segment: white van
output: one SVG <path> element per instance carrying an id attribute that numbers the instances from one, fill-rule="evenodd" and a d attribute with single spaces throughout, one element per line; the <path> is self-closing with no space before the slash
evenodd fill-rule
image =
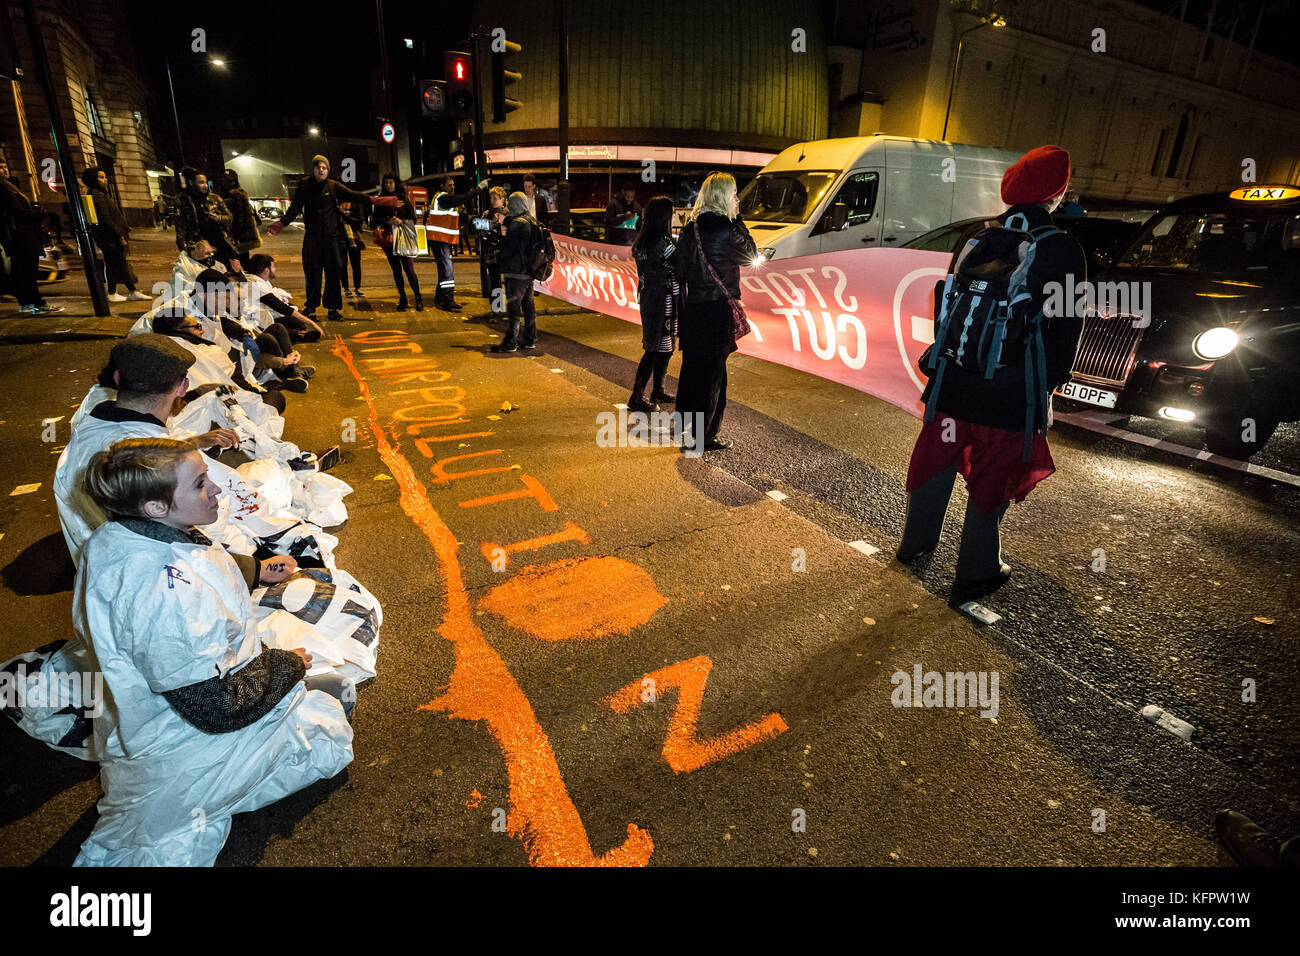
<path id="1" fill-rule="evenodd" d="M 771 259 L 858 248 L 898 247 L 928 231 L 960 219 L 999 215 L 1006 207 L 1000 197 L 1000 183 L 1005 170 L 1019 158 L 1019 152 L 878 134 L 870 137 L 832 139 L 795 144 L 779 154 L 740 193 L 740 214 L 762 254 Z"/>

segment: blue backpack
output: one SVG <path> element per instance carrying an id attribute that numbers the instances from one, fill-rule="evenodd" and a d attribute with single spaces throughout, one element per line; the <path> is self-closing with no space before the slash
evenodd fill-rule
<path id="1" fill-rule="evenodd" d="M 950 364 L 990 380 L 1010 363 L 1004 359 L 1024 352 L 1026 411 L 1024 461 L 1030 461 L 1033 434 L 1045 424 L 1046 390 L 1045 352 L 1042 335 L 1042 312 L 1029 314 L 1031 294 L 1026 285 L 1039 240 L 1064 232 L 1051 224 L 1031 230 L 1027 219 L 1020 213 L 1008 218 L 1006 225 L 994 225 L 981 230 L 959 250 L 936 302 L 934 345 L 928 350 L 923 365 L 933 381 L 923 420 L 933 421 L 945 371 Z"/>

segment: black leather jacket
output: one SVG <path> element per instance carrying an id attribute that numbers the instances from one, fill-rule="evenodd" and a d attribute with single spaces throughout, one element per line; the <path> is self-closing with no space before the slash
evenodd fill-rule
<path id="1" fill-rule="evenodd" d="M 739 283 L 741 265 L 750 264 L 757 254 L 756 246 L 743 222 L 738 219 L 732 220 L 708 210 L 696 221 L 688 224 L 682 229 L 672 261 L 674 270 L 686 286 L 686 300 L 688 304 L 719 301 L 727 297 L 739 298 L 741 294 Z M 697 251 L 697 237 L 701 240 L 705 256 L 722 283 L 723 289 L 701 268 Z"/>

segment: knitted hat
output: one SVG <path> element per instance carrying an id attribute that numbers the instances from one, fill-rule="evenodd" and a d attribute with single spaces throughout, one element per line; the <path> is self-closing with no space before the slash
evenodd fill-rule
<path id="1" fill-rule="evenodd" d="M 1064 192 L 1068 185 L 1070 176 L 1070 157 L 1068 151 L 1056 145 L 1044 145 L 1031 150 L 1006 170 L 1001 183 L 1001 198 L 1007 205 L 1042 203 L 1048 202 Z"/>
<path id="2" fill-rule="evenodd" d="M 330 166 L 329 160 L 326 156 L 319 154 L 312 157 L 311 167 L 314 167 L 319 162 L 323 162 L 327 168 Z"/>
<path id="3" fill-rule="evenodd" d="M 156 333 L 138 333 L 117 344 L 110 353 L 109 370 L 117 370 L 119 388 L 142 394 L 157 394 L 173 387 L 184 377 L 195 361 L 195 355 L 171 338 Z"/>

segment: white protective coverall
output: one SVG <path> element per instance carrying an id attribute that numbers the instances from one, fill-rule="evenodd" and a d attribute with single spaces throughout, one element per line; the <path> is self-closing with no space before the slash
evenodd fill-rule
<path id="1" fill-rule="evenodd" d="M 89 644 L 108 691 L 103 713 L 95 719 L 93 746 L 105 795 L 98 804 L 99 820 L 76 860 L 77 865 L 212 865 L 229 834 L 232 814 L 261 808 L 318 780 L 336 776 L 352 759 L 352 731 L 339 700 L 322 691 L 308 691 L 300 680 L 261 718 L 240 730 L 207 734 L 183 719 L 162 694 L 239 671 L 262 652 L 249 591 L 233 559 L 220 546 L 155 540 L 112 520 L 101 526 L 86 545 L 75 589 L 73 615 L 77 634 Z"/>

